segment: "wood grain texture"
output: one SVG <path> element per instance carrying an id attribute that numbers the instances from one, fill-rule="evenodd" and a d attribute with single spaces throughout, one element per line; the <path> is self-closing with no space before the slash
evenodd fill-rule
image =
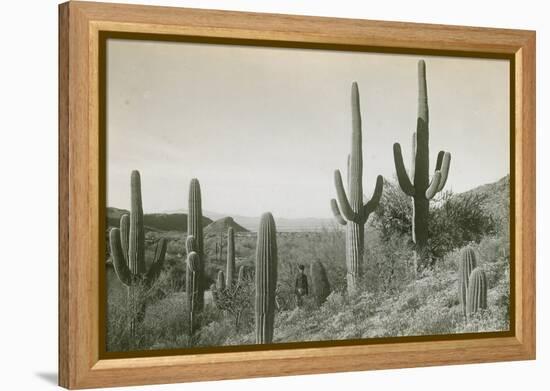
<path id="1" fill-rule="evenodd" d="M 531 359 L 535 356 L 535 32 L 527 31 L 311 17 L 79 2 L 61 4 L 59 11 L 59 152 L 59 384 L 70 389 L 111 386 L 168 383 L 176 382 L 360 370 Z M 389 343 L 372 345 L 307 348 L 123 359 L 99 359 L 99 263 L 101 258 L 99 208 L 104 207 L 100 193 L 101 158 L 99 129 L 100 121 L 98 89 L 98 48 L 100 31 L 130 32 L 286 42 L 289 46 L 293 43 L 345 45 L 371 49 L 421 53 L 472 53 L 482 56 L 510 56 L 514 58 L 515 138 L 515 212 L 515 337 L 426 342 Z"/>

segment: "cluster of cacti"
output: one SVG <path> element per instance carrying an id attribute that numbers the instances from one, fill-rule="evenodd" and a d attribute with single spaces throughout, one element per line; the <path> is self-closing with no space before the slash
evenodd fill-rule
<path id="1" fill-rule="evenodd" d="M 477 266 L 477 261 L 475 251 L 471 247 L 467 247 L 462 250 L 461 255 L 459 266 L 458 278 L 459 290 L 459 298 L 462 309 L 465 317 L 467 313 L 467 306 L 466 306 L 468 290 L 470 274 Z"/>
<path id="2" fill-rule="evenodd" d="M 275 308 L 275 293 L 277 281 L 277 253 L 276 230 L 275 222 L 271 213 L 264 213 L 261 218 L 257 239 L 255 285 L 256 290 L 255 295 L 255 332 L 257 344 L 267 344 L 272 342 L 273 335 Z"/>
<path id="3" fill-rule="evenodd" d="M 459 268 L 458 282 L 459 286 L 459 297 L 464 316 L 467 317 L 483 309 L 487 309 L 487 291 L 488 287 L 485 272 L 479 267 L 474 249 L 468 246 L 462 250 Z"/>
<path id="4" fill-rule="evenodd" d="M 128 287 L 128 303 L 131 314 L 130 326 L 131 336 L 135 335 L 136 324 L 141 321 L 144 315 L 144 304 L 141 297 L 142 291 L 150 288 L 160 274 L 166 253 L 167 243 L 164 237 L 158 241 L 152 265 L 147 269 L 145 258 L 145 233 L 144 229 L 140 173 L 134 170 L 131 174 L 131 206 L 130 215 L 124 214 L 120 220 L 120 228 L 113 228 L 109 235 L 111 253 L 116 274 L 121 282 Z"/>
<path id="5" fill-rule="evenodd" d="M 362 275 L 362 267 L 364 247 L 364 227 L 370 214 L 375 210 L 379 203 L 383 188 L 383 176 L 378 176 L 373 194 L 369 202 L 363 203 L 363 191 L 362 174 L 363 170 L 362 151 L 362 133 L 359 90 L 356 81 L 352 86 L 351 100 L 352 112 L 352 124 L 351 153 L 348 157 L 348 168 L 347 177 L 348 195 L 344 187 L 340 171 L 335 171 L 334 178 L 338 201 L 331 199 L 331 206 L 333 213 L 339 224 L 346 225 L 346 249 L 347 283 L 348 294 L 353 294 L 357 291 Z"/>
<path id="6" fill-rule="evenodd" d="M 450 152 L 440 151 L 437 157 L 435 170 L 430 182 L 429 173 L 429 116 L 425 62 L 421 59 L 418 64 L 418 81 L 419 87 L 417 129 L 412 138 L 412 160 L 410 174 L 406 172 L 400 144 L 396 142 L 393 147 L 394 161 L 398 180 L 400 187 L 404 193 L 412 198 L 413 205 L 412 228 L 412 240 L 415 244 L 415 251 L 420 261 L 415 267 L 416 271 L 425 266 L 426 261 L 425 252 L 428 241 L 429 201 L 439 192 L 443 190 L 447 180 L 450 166 L 451 156 Z"/>
<path id="7" fill-rule="evenodd" d="M 235 264 L 235 250 L 234 231 L 232 227 L 229 227 L 227 234 L 227 251 L 226 274 L 226 285 L 228 289 L 231 289 L 233 284 Z"/>
<path id="8" fill-rule="evenodd" d="M 322 305 L 331 292 L 330 285 L 324 265 L 319 261 L 317 260 L 310 265 L 311 291 L 314 300 L 317 305 Z"/>

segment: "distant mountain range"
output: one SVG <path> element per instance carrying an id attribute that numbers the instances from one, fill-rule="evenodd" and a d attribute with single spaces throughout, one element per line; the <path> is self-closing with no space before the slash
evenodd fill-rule
<path id="1" fill-rule="evenodd" d="M 151 214 L 144 214 L 144 224 L 146 229 L 152 231 L 187 231 L 187 214 L 179 213 L 168 214 L 162 213 L 155 213 Z M 110 207 L 107 207 L 107 225 L 110 227 L 118 227 L 119 225 L 120 217 L 124 214 L 129 214 L 128 210 Z M 203 216 L 203 226 L 206 226 L 213 222 L 212 220 L 207 217 Z"/>
<path id="2" fill-rule="evenodd" d="M 254 217 L 237 215 L 231 216 L 217 212 L 203 210 L 203 223 L 206 233 L 214 233 L 225 232 L 230 225 L 236 232 L 257 231 L 261 216 Z M 509 175 L 496 182 L 482 185 L 460 194 L 456 194 L 459 198 L 462 194 L 477 193 L 486 195 L 483 205 L 484 208 L 497 214 L 509 206 Z M 150 230 L 167 231 L 187 231 L 187 209 L 182 209 L 160 213 L 144 214 L 144 221 L 146 228 Z M 279 218 L 275 217 L 278 232 L 300 232 L 317 231 L 326 227 L 334 226 L 334 220 L 330 218 Z M 120 217 L 129 211 L 108 206 L 107 211 L 107 222 L 109 226 L 118 226 Z"/>

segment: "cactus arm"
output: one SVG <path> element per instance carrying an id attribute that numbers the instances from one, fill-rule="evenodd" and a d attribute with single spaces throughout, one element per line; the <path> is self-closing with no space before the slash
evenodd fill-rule
<path id="1" fill-rule="evenodd" d="M 340 205 L 343 216 L 348 220 L 355 221 L 357 217 L 350 204 L 344 188 L 340 172 L 339 170 L 335 170 L 334 177 L 337 194 L 338 201 Z"/>
<path id="2" fill-rule="evenodd" d="M 406 171 L 402 155 L 401 148 L 399 143 L 395 143 L 393 147 L 394 156 L 394 160 L 398 181 L 401 188 L 406 195 L 410 196 L 414 196 L 415 190 L 413 185 Z"/>
<path id="3" fill-rule="evenodd" d="M 120 236 L 120 230 L 117 228 L 112 228 L 109 234 L 111 253 L 116 274 L 122 283 L 127 286 L 131 286 L 133 282 L 133 276 L 130 270 L 123 253 Z"/>
<path id="4" fill-rule="evenodd" d="M 347 222 L 342 216 L 339 209 L 337 201 L 335 199 L 331 199 L 330 204 L 331 202 L 331 208 L 335 218 L 338 223 L 342 225 L 346 225 L 348 223 Z"/>
<path id="5" fill-rule="evenodd" d="M 120 223 L 120 232 L 121 246 L 124 256 L 127 264 L 128 262 L 129 237 L 130 223 L 130 217 L 128 214 L 124 214 L 121 216 Z"/>
<path id="6" fill-rule="evenodd" d="M 383 185 L 384 181 L 382 176 L 378 175 L 374 191 L 370 200 L 364 205 L 363 210 L 363 216 L 365 223 L 370 214 L 378 207 L 381 197 L 383 189 Z"/>
<path id="7" fill-rule="evenodd" d="M 436 171 L 433 176 L 429 186 L 425 193 L 425 196 L 427 200 L 431 200 L 437 193 L 439 186 L 441 178 L 441 173 L 440 171 Z"/>
<path id="8" fill-rule="evenodd" d="M 148 286 L 152 285 L 160 275 L 164 263 L 167 246 L 167 242 L 165 238 L 161 238 L 157 244 L 154 259 L 146 275 L 146 282 Z"/>
<path id="9" fill-rule="evenodd" d="M 449 152 L 445 152 L 443 157 L 442 160 L 442 164 L 440 169 L 441 175 L 441 179 L 438 188 L 438 192 L 443 190 L 443 189 L 446 184 L 450 167 L 451 159 L 451 155 Z"/>
<path id="10" fill-rule="evenodd" d="M 443 158 L 445 153 L 444 151 L 440 151 L 438 154 L 436 161 L 436 166 L 435 171 L 440 171 L 442 166 Z"/>

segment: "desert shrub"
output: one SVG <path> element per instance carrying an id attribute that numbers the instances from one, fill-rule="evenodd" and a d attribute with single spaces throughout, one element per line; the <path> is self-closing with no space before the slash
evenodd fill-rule
<path id="1" fill-rule="evenodd" d="M 430 212 L 429 239 L 428 243 L 430 255 L 434 261 L 440 259 L 447 253 L 457 248 L 462 247 L 471 242 L 478 242 L 486 235 L 494 233 L 495 229 L 495 223 L 493 219 L 485 210 L 483 206 L 488 196 L 487 194 L 475 193 L 465 193 L 454 196 L 452 192 L 449 191 L 441 193 L 431 205 Z"/>
<path id="2" fill-rule="evenodd" d="M 231 325 L 238 334 L 244 322 L 244 327 L 248 328 L 251 319 L 254 303 L 253 301 L 255 292 L 253 279 L 246 279 L 234 285 L 230 288 L 216 289 L 212 292 L 214 299 L 214 304 L 219 311 L 221 311 L 223 317 L 232 319 Z"/>
<path id="3" fill-rule="evenodd" d="M 386 180 L 384 182 L 384 191 L 375 214 L 374 223 L 379 231 L 383 241 L 388 242 L 393 235 L 404 235 L 411 236 L 412 219 L 412 203 L 410 197 L 406 196 L 396 183 Z"/>
<path id="4" fill-rule="evenodd" d="M 370 292 L 387 292 L 391 291 L 396 293 L 412 279 L 412 250 L 409 239 L 403 235 L 398 233 L 388 234 L 388 236 L 379 235 L 376 231 L 372 232 L 368 229 L 367 234 L 365 250 L 365 277 L 363 281 L 364 289 Z"/>
<path id="5" fill-rule="evenodd" d="M 509 258 L 509 241 L 507 236 L 489 235 L 491 236 L 486 236 L 481 240 L 477 246 L 477 249 L 481 258 L 486 262 L 508 262 Z"/>
<path id="6" fill-rule="evenodd" d="M 162 299 L 174 293 L 183 291 L 185 288 L 185 278 L 186 268 L 184 259 L 166 258 L 163 269 L 157 280 L 151 288 L 151 296 L 158 299 Z"/>
<path id="7" fill-rule="evenodd" d="M 489 213 L 485 211 L 484 203 L 489 195 L 481 193 L 466 193 L 455 195 L 449 191 L 438 194 L 430 205 L 429 235 L 427 255 L 432 259 L 432 265 L 443 258 L 445 254 L 470 242 L 479 242 L 485 235 L 492 234 L 497 230 L 497 224 L 494 217 Z M 401 236 L 406 237 L 410 242 L 412 225 L 412 202 L 393 182 L 386 181 L 382 198 L 379 206 L 376 211 L 376 215 L 374 223 L 378 230 L 384 243 L 389 243 L 393 238 Z"/>

